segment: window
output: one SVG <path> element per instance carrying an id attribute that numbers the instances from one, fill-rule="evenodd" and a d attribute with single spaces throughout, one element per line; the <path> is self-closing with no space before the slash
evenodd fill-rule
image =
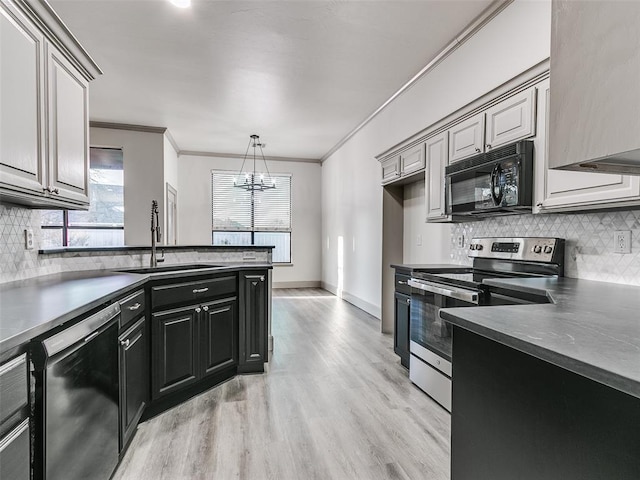
<path id="1" fill-rule="evenodd" d="M 124 200 L 123 177 L 123 154 L 121 149 L 99 148 L 90 148 L 90 154 L 89 193 L 90 207 L 88 211 L 72 211 L 50 210 L 42 211 L 42 220 L 43 248 L 54 248 L 64 246 L 119 246 L 124 245 Z"/>
<path id="2" fill-rule="evenodd" d="M 275 189 L 254 193 L 235 187 L 233 181 L 238 173 L 225 171 L 212 171 L 212 244 L 217 245 L 270 245 L 274 247 L 272 259 L 274 263 L 291 263 L 291 174 L 271 175 L 277 185 Z"/>

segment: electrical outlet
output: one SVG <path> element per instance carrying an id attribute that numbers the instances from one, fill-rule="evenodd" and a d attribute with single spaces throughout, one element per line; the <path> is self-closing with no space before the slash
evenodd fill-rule
<path id="1" fill-rule="evenodd" d="M 456 243 L 458 248 L 463 248 L 464 246 L 464 235 L 458 235 L 456 238 Z"/>
<path id="2" fill-rule="evenodd" d="M 417 247 L 418 246 L 422 246 L 422 235 L 420 234 L 418 234 L 416 240 Z"/>
<path id="3" fill-rule="evenodd" d="M 627 230 L 623 231 L 614 231 L 614 253 L 623 253 L 621 254 L 631 253 L 631 231 Z"/>
<path id="4" fill-rule="evenodd" d="M 32 229 L 25 229 L 24 232 L 25 247 L 23 247 L 27 250 L 33 250 L 34 248 L 34 233 Z"/>

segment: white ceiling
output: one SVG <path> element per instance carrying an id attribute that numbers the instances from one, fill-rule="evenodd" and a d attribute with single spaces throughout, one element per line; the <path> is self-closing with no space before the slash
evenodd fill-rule
<path id="1" fill-rule="evenodd" d="M 105 73 L 90 84 L 90 120 L 167 127 L 181 150 L 244 154 L 250 133 L 257 133 L 267 145 L 264 155 L 319 159 L 417 73 L 469 23 L 487 7 L 492 0 L 400 1 L 280 1 L 216 1 L 194 0 L 190 9 L 178 9 L 165 0 L 48 0 Z"/>

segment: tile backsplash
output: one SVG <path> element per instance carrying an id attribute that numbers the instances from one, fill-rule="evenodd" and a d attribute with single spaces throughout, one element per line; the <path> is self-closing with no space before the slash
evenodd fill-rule
<path id="1" fill-rule="evenodd" d="M 474 222 L 456 224 L 452 225 L 451 246 L 451 259 L 452 263 L 472 264 L 467 255 L 468 242 L 475 237 L 498 236 L 527 236 L 531 237 L 542 236 L 557 237 L 566 239 L 565 261 L 565 275 L 569 277 L 636 285 L 640 285 L 640 210 L 588 213 L 501 216 Z M 632 253 L 628 254 L 613 253 L 614 233 L 618 230 L 630 230 L 632 238 Z M 458 235 L 464 235 L 465 248 L 458 248 L 456 242 Z"/>
<path id="2" fill-rule="evenodd" d="M 38 254 L 42 239 L 40 224 L 41 216 L 39 211 L 18 207 L 0 205 L 0 284 L 38 276 L 78 270 L 113 269 L 125 267 L 138 267 L 149 266 L 150 250 L 79 252 L 69 252 L 50 254 Z M 166 265 L 182 263 L 213 262 L 218 263 L 272 263 L 271 253 L 267 250 L 255 250 L 249 262 L 244 257 L 244 252 L 250 248 L 238 248 L 232 247 L 211 249 L 194 247 L 194 249 L 166 250 L 164 256 Z M 34 231 L 35 249 L 29 250 L 24 249 L 24 230 L 30 228 Z M 159 245 L 158 256 L 163 248 Z"/>

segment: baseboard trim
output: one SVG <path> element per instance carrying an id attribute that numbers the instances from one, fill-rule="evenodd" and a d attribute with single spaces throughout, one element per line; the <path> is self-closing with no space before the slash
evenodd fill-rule
<path id="1" fill-rule="evenodd" d="M 294 281 L 292 282 L 273 282 L 272 289 L 298 288 L 321 288 L 321 281 Z"/>
<path id="2" fill-rule="evenodd" d="M 341 298 L 346 301 L 359 308 L 369 314 L 377 318 L 377 319 L 381 319 L 381 308 L 370 303 L 362 299 L 343 290 Z M 329 284 L 325 282 L 321 282 L 321 288 L 322 288 L 339 297 L 337 287 L 333 285 Z"/>

